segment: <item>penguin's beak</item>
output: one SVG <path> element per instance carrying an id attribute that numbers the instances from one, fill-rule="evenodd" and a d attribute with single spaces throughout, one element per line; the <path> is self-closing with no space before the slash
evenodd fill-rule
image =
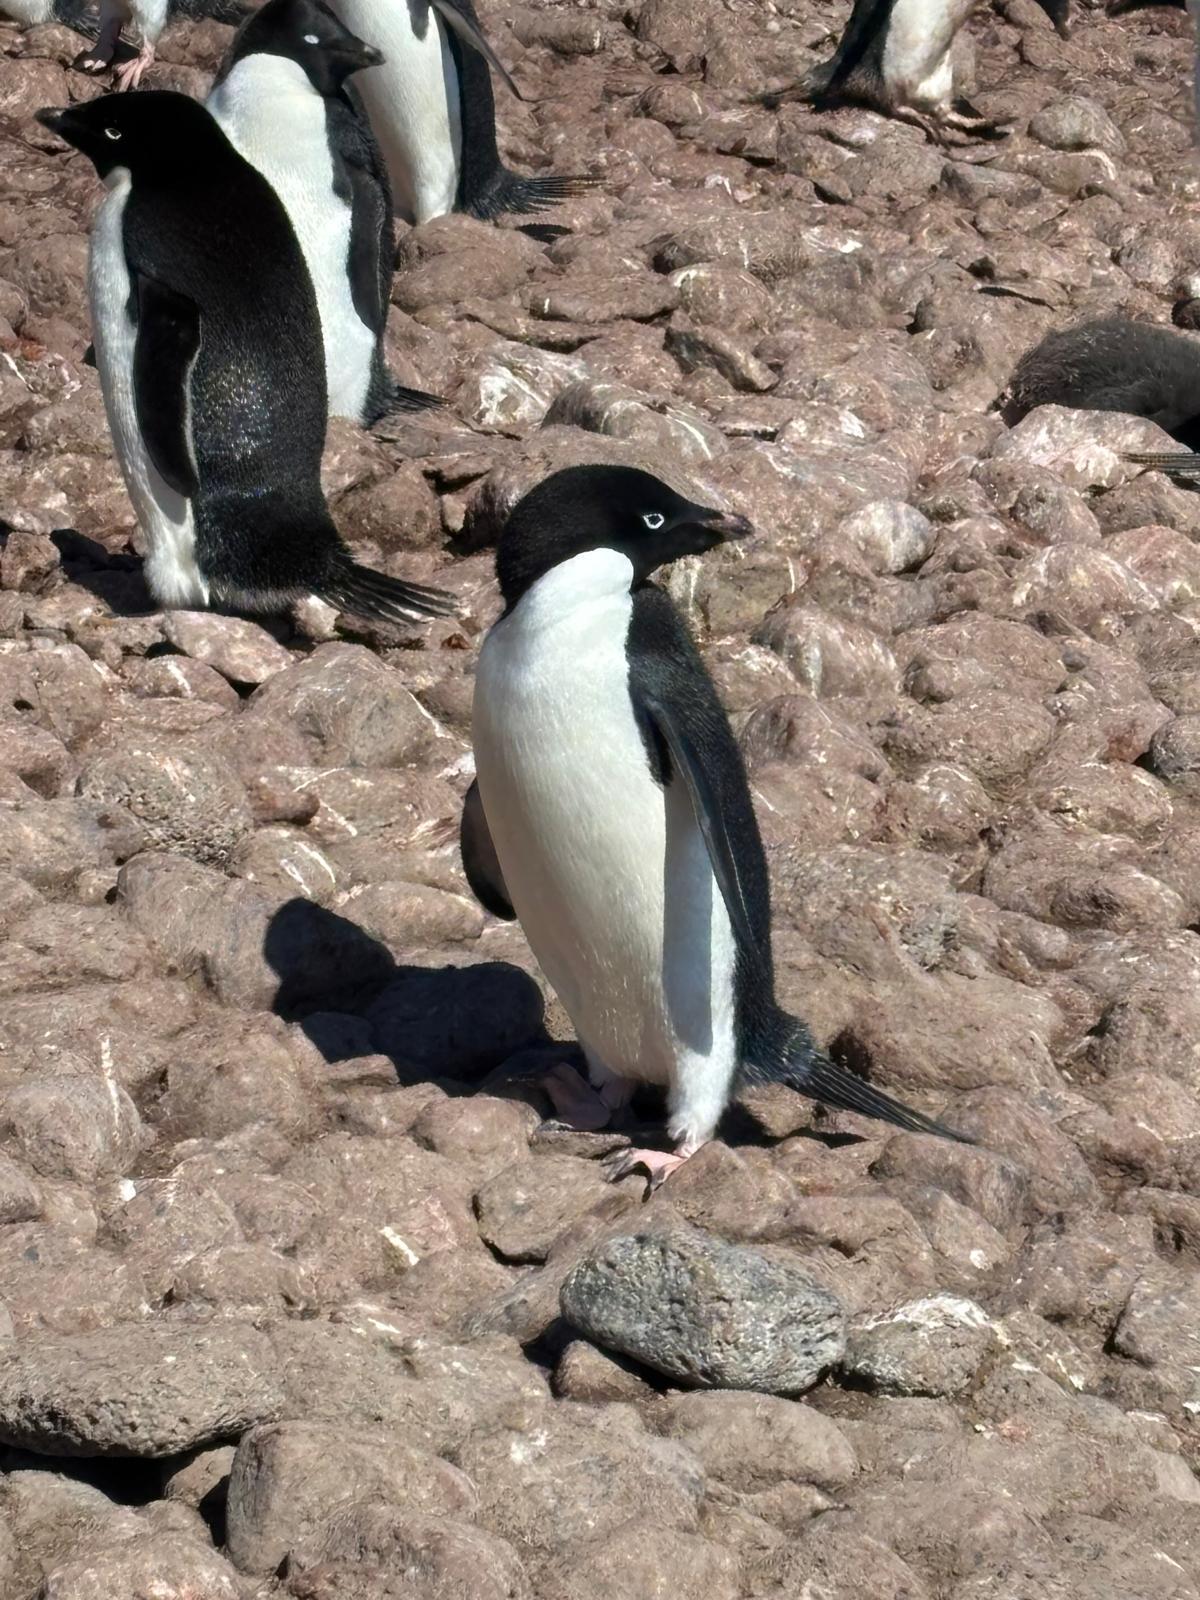
<path id="1" fill-rule="evenodd" d="M 723 542 L 746 539 L 752 536 L 754 531 L 753 526 L 749 520 L 734 513 L 714 508 L 697 507 L 694 519 L 697 525 L 715 537 L 715 541 Z"/>
<path id="2" fill-rule="evenodd" d="M 68 113 L 67 108 L 53 108 L 48 107 L 37 110 L 34 115 L 37 122 L 60 137 L 65 137 L 62 131 L 62 124 Z"/>

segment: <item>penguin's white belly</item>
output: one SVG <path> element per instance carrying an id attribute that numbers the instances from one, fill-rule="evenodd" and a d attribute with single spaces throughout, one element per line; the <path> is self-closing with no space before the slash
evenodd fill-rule
<path id="1" fill-rule="evenodd" d="M 122 219 L 130 187 L 127 169 L 117 169 L 108 181 L 110 190 L 98 213 L 93 229 L 89 257 L 89 292 L 96 359 L 108 421 L 116 454 L 134 510 L 147 544 L 145 574 L 150 590 L 161 604 L 169 606 L 207 606 L 210 591 L 197 566 L 193 515 L 190 501 L 166 484 L 150 460 L 142 437 L 135 406 L 133 374 L 136 324 L 129 313 L 130 281 L 124 250 Z"/>
<path id="2" fill-rule="evenodd" d="M 324 350 L 329 414 L 362 422 L 371 376 L 376 337 L 359 316 L 354 305 L 349 272 L 352 208 L 334 192 L 334 167 L 328 141 L 325 104 L 297 63 L 275 55 L 255 54 L 240 61 L 209 97 L 208 107 L 240 154 L 266 178 L 285 208 L 304 257 L 317 299 Z"/>
<path id="3" fill-rule="evenodd" d="M 10 18 L 26 28 L 54 20 L 53 7 L 53 0 L 4 0 L 0 7 L 0 17 Z"/>
<path id="4" fill-rule="evenodd" d="M 349 30 L 384 53 L 384 64 L 359 72 L 353 81 L 360 92 L 388 167 L 396 214 L 409 223 L 420 223 L 452 211 L 457 200 L 461 145 L 461 117 L 457 69 L 439 17 L 427 0 L 331 0 L 332 7 Z"/>
<path id="5" fill-rule="evenodd" d="M 944 108 L 953 97 L 953 65 L 952 46 L 956 35 L 973 8 L 974 0 L 897 0 L 888 19 L 882 62 L 884 82 L 902 103 L 921 110 Z"/>
<path id="6" fill-rule="evenodd" d="M 612 552 L 597 550 L 564 563 L 538 582 L 486 640 L 477 671 L 473 739 L 482 801 L 508 891 L 532 950 L 568 1012 L 596 1073 L 700 1089 L 709 1077 L 721 1097 L 735 1065 L 734 939 L 686 790 L 678 779 L 664 791 L 652 778 L 629 696 L 625 643 L 631 612 L 629 563 Z M 604 593 L 605 564 L 619 564 L 616 584 Z"/>

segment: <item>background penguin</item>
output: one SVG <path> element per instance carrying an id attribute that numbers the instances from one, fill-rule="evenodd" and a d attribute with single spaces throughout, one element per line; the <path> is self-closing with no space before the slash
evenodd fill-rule
<path id="1" fill-rule="evenodd" d="M 351 74 L 380 62 L 380 53 L 351 34 L 322 0 L 269 0 L 241 26 L 221 67 L 207 106 L 241 155 L 262 173 L 285 206 L 312 279 L 321 318 L 329 412 L 369 426 L 394 409 L 417 410 L 442 403 L 434 396 L 401 386 L 388 372 L 383 353 L 394 253 L 392 203 L 383 161 L 363 109 L 348 81 Z"/>
<path id="2" fill-rule="evenodd" d="M 391 620 L 448 611 L 448 596 L 369 571 L 355 564 L 333 525 L 322 494 L 319 472 L 327 420 L 321 337 L 314 293 L 286 214 L 268 183 L 235 151 L 206 108 L 181 93 L 146 91 L 38 113 L 38 120 L 89 156 L 110 190 L 94 224 L 89 263 L 89 286 L 96 356 L 117 457 L 149 548 L 145 575 L 160 604 L 193 607 L 215 601 L 257 611 L 277 610 L 312 593 L 347 611 Z"/>
<path id="3" fill-rule="evenodd" d="M 598 1126 L 644 1081 L 666 1087 L 673 1154 L 633 1149 L 616 1159 L 617 1176 L 640 1164 L 659 1182 L 710 1138 L 738 1083 L 782 1080 L 812 1097 L 917 1131 L 958 1136 L 834 1064 L 775 1000 L 767 865 L 740 753 L 715 689 L 678 611 L 649 575 L 662 565 L 750 531 L 742 519 L 688 501 L 650 474 L 594 465 L 557 472 L 524 497 L 507 522 L 498 547 L 497 572 L 506 610 L 486 638 L 477 667 L 473 721 L 478 786 L 464 805 L 461 851 L 469 880 L 486 907 L 520 919 L 529 944 L 577 1029 L 591 1085 L 564 1067 L 546 1084 L 557 1106 L 579 1125 Z"/>
<path id="4" fill-rule="evenodd" d="M 119 88 L 126 90 L 136 87 L 154 59 L 157 42 L 167 22 L 179 19 L 196 21 L 206 19 L 237 26 L 250 14 L 251 8 L 239 0 L 99 0 L 99 28 L 96 45 L 76 58 L 74 66 L 91 74 L 98 74 L 111 66 L 119 50 L 121 29 L 132 23 L 140 39 L 139 49 L 117 65 L 115 76 Z"/>
<path id="5" fill-rule="evenodd" d="M 833 58 L 812 70 L 796 89 L 762 97 L 774 106 L 789 98 L 808 99 L 819 105 L 845 100 L 861 103 L 889 116 L 914 123 L 940 142 L 949 130 L 982 137 L 1002 137 L 1006 131 L 954 92 L 954 43 L 977 0 L 856 0 Z M 1062 36 L 1066 37 L 1069 0 L 1037 0 Z"/>
<path id="6" fill-rule="evenodd" d="M 363 73 L 358 86 L 387 163 L 397 214 L 410 223 L 420 223 L 457 209 L 487 220 L 506 212 L 535 213 L 593 186 L 593 180 L 577 177 L 520 177 L 500 162 L 496 139 L 494 99 L 489 64 L 516 93 L 515 85 L 485 39 L 470 0 L 334 0 L 334 8 L 349 29 L 382 51 L 385 62 Z"/>
<path id="7" fill-rule="evenodd" d="M 1200 343 L 1183 333 L 1158 324 L 1113 317 L 1050 333 L 1021 357 L 999 406 L 1010 426 L 1039 405 L 1051 404 L 1087 410 L 1112 410 L 1142 416 L 1158 424 L 1188 449 L 1200 448 Z"/>

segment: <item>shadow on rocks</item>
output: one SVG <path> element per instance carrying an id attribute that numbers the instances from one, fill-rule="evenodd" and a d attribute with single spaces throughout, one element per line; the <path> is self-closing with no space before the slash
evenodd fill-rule
<path id="1" fill-rule="evenodd" d="M 63 572 L 70 581 L 102 601 L 117 616 L 135 616 L 152 614 L 159 609 L 148 589 L 143 575 L 141 559 L 131 554 L 110 552 L 103 544 L 73 529 L 52 530 L 49 538 L 59 552 Z"/>
<path id="2" fill-rule="evenodd" d="M 398 964 L 387 947 L 346 918 L 299 897 L 282 905 L 268 923 L 262 953 L 280 981 L 273 1008 L 278 1015 L 297 1023 L 330 1065 L 373 1053 L 389 1056 L 402 1084 L 447 1077 L 475 1084 L 519 1051 L 548 1044 L 541 991 L 528 973 L 502 960 L 435 967 Z"/>

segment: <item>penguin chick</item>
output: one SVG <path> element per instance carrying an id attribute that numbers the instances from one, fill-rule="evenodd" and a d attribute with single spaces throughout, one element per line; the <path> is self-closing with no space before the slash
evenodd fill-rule
<path id="1" fill-rule="evenodd" d="M 133 96 L 110 95 L 63 109 L 40 111 L 37 120 L 88 156 L 110 190 L 94 223 L 89 256 L 89 291 L 97 367 L 116 453 L 148 547 L 146 574 L 151 591 L 163 606 L 202 606 L 217 602 L 254 611 L 274 611 L 313 594 L 346 611 L 389 620 L 444 614 L 453 609 L 449 596 L 370 571 L 355 564 L 330 519 L 319 479 L 327 416 L 321 333 L 314 291 L 285 211 L 265 179 L 238 154 L 205 107 L 181 93 L 149 90 Z"/>
<path id="2" fill-rule="evenodd" d="M 499 915 L 518 918 L 533 952 L 572 1020 L 587 1064 L 588 1082 L 560 1067 L 546 1084 L 558 1108 L 579 1126 L 601 1127 L 642 1082 L 666 1088 L 673 1152 L 633 1149 L 614 1158 L 614 1177 L 643 1166 L 657 1184 L 712 1137 L 722 1113 L 740 1084 L 781 1081 L 814 1098 L 916 1131 L 959 1137 L 832 1062 L 775 999 L 767 864 L 739 750 L 720 700 L 681 616 L 651 575 L 659 567 L 750 533 L 744 519 L 685 499 L 651 474 L 625 468 L 585 466 L 554 473 L 512 511 L 499 542 L 496 567 L 506 610 L 485 640 L 477 667 L 473 719 L 477 780 L 464 805 L 461 840 L 467 878 L 483 903 Z"/>
<path id="3" fill-rule="evenodd" d="M 155 58 L 156 45 L 167 22 L 179 19 L 198 21 L 206 19 L 237 26 L 251 13 L 251 7 L 239 0 L 99 0 L 100 21 L 96 45 L 76 58 L 75 68 L 93 75 L 103 72 L 113 63 L 123 27 L 133 25 L 141 42 L 135 55 L 116 66 L 115 79 L 120 90 L 135 88 Z"/>
<path id="4" fill-rule="evenodd" d="M 1190 450 L 1200 447 L 1200 342 L 1162 325 L 1113 316 L 1050 333 L 1020 358 L 1009 384 L 1003 410 L 1010 426 L 1039 405 L 1053 404 L 1077 409 L 1119 411 L 1151 419 Z"/>
<path id="5" fill-rule="evenodd" d="M 777 105 L 788 99 L 806 99 L 821 107 L 841 101 L 858 102 L 886 115 L 918 125 L 936 142 L 946 142 L 951 132 L 982 138 L 1006 137 L 1007 129 L 983 116 L 965 98 L 955 95 L 953 48 L 957 36 L 973 10 L 977 0 L 856 0 L 833 58 L 811 70 L 796 88 L 762 97 L 767 105 Z M 1037 0 L 1062 36 L 1066 36 L 1068 0 Z"/>
<path id="6" fill-rule="evenodd" d="M 384 63 L 363 73 L 357 84 L 386 160 L 398 216 L 415 224 L 458 209 L 487 221 L 505 213 L 535 213 L 595 186 L 594 179 L 572 176 L 521 177 L 504 166 L 498 152 L 491 73 L 494 69 L 515 93 L 516 87 L 484 36 L 471 0 L 332 0 L 340 19 L 357 35 L 382 51 Z"/>
<path id="7" fill-rule="evenodd" d="M 349 81 L 351 75 L 381 62 L 380 52 L 351 33 L 322 0 L 269 0 L 238 29 L 206 104 L 235 147 L 270 183 L 287 211 L 311 276 L 320 312 L 330 413 L 369 426 L 395 410 L 416 411 L 442 404 L 438 397 L 402 386 L 387 370 L 383 349 L 395 248 L 391 194 L 381 154 L 360 101 Z"/>

